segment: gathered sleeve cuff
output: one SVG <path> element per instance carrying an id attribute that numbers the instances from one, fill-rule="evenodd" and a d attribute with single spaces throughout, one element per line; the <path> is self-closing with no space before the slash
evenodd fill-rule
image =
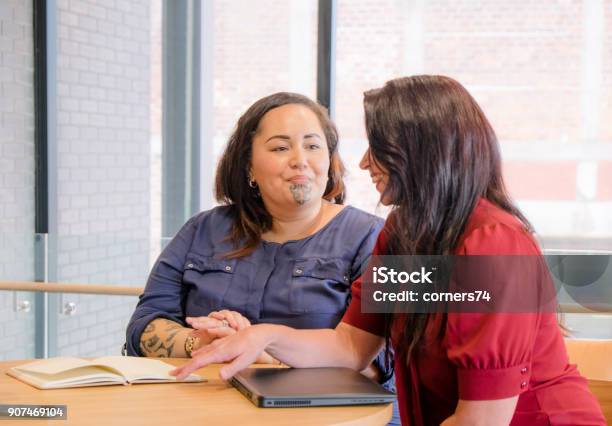
<path id="1" fill-rule="evenodd" d="M 492 369 L 469 369 L 463 368 L 457 370 L 459 393 L 461 399 L 466 400 L 493 400 L 507 398 L 517 395 L 528 389 L 531 373 L 530 363 L 526 362 L 511 367 Z"/>

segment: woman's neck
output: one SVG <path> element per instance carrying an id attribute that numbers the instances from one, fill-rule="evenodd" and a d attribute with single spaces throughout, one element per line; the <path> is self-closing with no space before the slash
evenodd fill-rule
<path id="1" fill-rule="evenodd" d="M 267 208 L 273 219 L 272 225 L 272 229 L 262 234 L 262 239 L 269 241 L 282 243 L 291 240 L 301 239 L 313 234 L 323 227 L 329 220 L 327 220 L 329 203 L 321 198 L 320 203 L 313 203 L 309 206 L 301 206 L 288 210 L 275 209 L 271 206 Z"/>

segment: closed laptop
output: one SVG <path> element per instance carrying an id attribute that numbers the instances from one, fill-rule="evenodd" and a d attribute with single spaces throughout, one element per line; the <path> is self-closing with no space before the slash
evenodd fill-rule
<path id="1" fill-rule="evenodd" d="M 269 408 L 276 407 L 335 406 L 348 405 L 383 404 L 394 402 L 396 396 L 378 384 L 359 373 L 347 368 L 249 368 L 238 373 L 231 379 L 230 383 L 257 406 Z"/>

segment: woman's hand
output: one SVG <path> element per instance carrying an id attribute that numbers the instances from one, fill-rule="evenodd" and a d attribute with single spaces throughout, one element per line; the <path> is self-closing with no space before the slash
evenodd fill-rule
<path id="1" fill-rule="evenodd" d="M 198 343 L 196 348 L 199 348 L 209 344 L 216 339 L 230 335 L 235 333 L 237 331 L 230 327 L 227 321 L 220 320 L 208 317 L 187 317 L 186 321 L 194 330 L 189 334 L 192 336 L 198 338 Z"/>
<path id="2" fill-rule="evenodd" d="M 223 380 L 227 380 L 235 374 L 258 360 L 272 339 L 272 333 L 268 331 L 267 326 L 263 324 L 249 327 L 233 334 L 214 340 L 213 342 L 193 352 L 191 361 L 183 366 L 171 371 L 170 374 L 176 376 L 178 380 L 182 380 L 194 371 L 213 363 L 218 363 L 231 362 L 220 369 L 220 376 Z"/>
<path id="3" fill-rule="evenodd" d="M 378 383 L 380 382 L 381 374 L 380 370 L 372 363 L 367 367 L 367 368 L 361 371 L 361 374 L 374 381 Z"/>
<path id="4" fill-rule="evenodd" d="M 196 331 L 192 332 L 192 336 L 201 338 L 197 349 L 209 344 L 216 339 L 228 336 L 251 326 L 250 321 L 238 312 L 226 310 L 212 312 L 206 317 L 188 317 L 187 321 Z M 280 362 L 270 355 L 264 352 L 257 358 L 256 362 L 262 364 L 280 364 Z M 197 351 L 192 352 L 193 357 Z"/>
<path id="5" fill-rule="evenodd" d="M 493 426 L 504 426 L 509 425 L 515 412 L 518 396 L 495 400 L 478 400 L 474 401 L 468 400 L 459 400 L 454 414 L 442 422 L 440 426 L 478 426 L 482 425 Z"/>
<path id="6" fill-rule="evenodd" d="M 249 320 L 241 314 L 239 312 L 227 310 L 222 310 L 220 311 L 216 311 L 209 313 L 208 317 L 222 321 L 225 320 L 232 329 L 239 331 L 250 326 L 251 324 Z"/>

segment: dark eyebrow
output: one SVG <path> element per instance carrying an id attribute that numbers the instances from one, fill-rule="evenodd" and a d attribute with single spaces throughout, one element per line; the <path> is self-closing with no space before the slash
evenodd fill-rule
<path id="1" fill-rule="evenodd" d="M 277 139 L 290 140 L 290 137 L 286 135 L 274 135 L 270 137 L 263 143 L 266 143 L 273 139 Z"/>
<path id="2" fill-rule="evenodd" d="M 263 143 L 266 143 L 274 139 L 280 139 L 289 141 L 291 138 L 287 135 L 274 135 L 270 137 Z M 315 138 L 322 139 L 322 138 L 319 134 L 315 133 L 311 133 L 304 135 L 304 138 Z"/>

